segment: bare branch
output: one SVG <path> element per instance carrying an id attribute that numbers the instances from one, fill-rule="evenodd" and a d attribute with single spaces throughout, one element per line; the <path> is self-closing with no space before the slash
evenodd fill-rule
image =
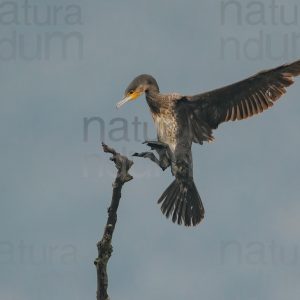
<path id="1" fill-rule="evenodd" d="M 133 164 L 133 162 L 126 157 L 118 153 L 112 148 L 103 143 L 102 144 L 103 152 L 112 154 L 111 160 L 114 162 L 117 169 L 118 170 L 116 178 L 113 184 L 113 189 L 112 200 L 109 208 L 108 209 L 108 216 L 107 223 L 105 227 L 103 236 L 101 240 L 97 244 L 98 252 L 98 256 L 94 261 L 97 271 L 97 293 L 96 300 L 108 300 L 110 299 L 107 293 L 108 282 L 107 269 L 107 264 L 112 253 L 113 249 L 111 243 L 113 234 L 117 220 L 117 211 L 121 197 L 121 191 L 124 184 L 129 181 L 133 179 L 133 178 L 128 172 Z"/>

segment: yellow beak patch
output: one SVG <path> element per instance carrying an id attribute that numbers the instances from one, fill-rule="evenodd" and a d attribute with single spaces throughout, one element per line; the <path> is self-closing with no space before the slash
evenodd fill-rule
<path id="1" fill-rule="evenodd" d="M 135 91 L 132 93 L 127 95 L 128 98 L 129 96 L 130 101 L 132 101 L 138 98 L 141 94 L 140 92 Z"/>
<path id="2" fill-rule="evenodd" d="M 130 101 L 132 101 L 138 98 L 142 93 L 140 92 L 135 91 L 133 92 L 128 94 L 127 96 L 117 103 L 116 107 L 119 108 L 126 103 Z"/>

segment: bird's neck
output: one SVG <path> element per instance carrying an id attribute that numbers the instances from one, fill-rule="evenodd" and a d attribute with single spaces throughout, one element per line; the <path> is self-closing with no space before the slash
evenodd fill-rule
<path id="1" fill-rule="evenodd" d="M 162 106 L 162 100 L 163 102 L 162 96 L 159 92 L 159 91 L 154 90 L 150 90 L 146 92 L 146 99 L 149 107 L 152 113 L 156 114 L 160 112 L 161 104 Z"/>

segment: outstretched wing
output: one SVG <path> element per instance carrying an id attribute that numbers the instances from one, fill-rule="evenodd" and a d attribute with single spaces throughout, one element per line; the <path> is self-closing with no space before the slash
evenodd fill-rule
<path id="1" fill-rule="evenodd" d="M 261 72 L 253 76 L 241 81 L 216 90 L 192 96 L 188 96 L 184 98 L 185 105 L 189 107 L 190 114 L 192 114 L 194 121 L 205 122 L 213 129 L 217 128 L 220 123 L 228 121 L 242 120 L 264 111 L 272 106 L 282 95 L 286 93 L 286 88 L 294 83 L 294 77 L 300 75 L 300 60 L 293 63 L 288 64 L 269 70 Z"/>

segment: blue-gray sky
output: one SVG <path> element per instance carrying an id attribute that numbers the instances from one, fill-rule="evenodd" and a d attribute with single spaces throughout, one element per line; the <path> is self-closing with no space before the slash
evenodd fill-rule
<path id="1" fill-rule="evenodd" d="M 151 118 L 143 98 L 116 111 L 115 107 L 128 83 L 139 73 L 149 73 L 155 76 L 163 92 L 173 91 L 190 94 L 216 88 L 300 57 L 300 6 L 297 0 L 243 1 L 176 1 L 165 0 L 93 1 L 64 0 L 58 1 L 0 1 L 1 110 L 0 115 L 1 157 L 0 186 L 0 300 L 26 300 L 95 299 L 96 275 L 93 260 L 96 256 L 96 243 L 102 234 L 115 170 L 108 157 L 100 152 L 100 130 L 96 120 L 88 128 L 88 138 L 84 140 L 84 118 L 96 117 L 104 123 L 105 142 L 129 154 L 146 148 L 141 144 L 143 125 L 139 125 L 139 139 L 135 138 L 134 119 L 147 123 L 149 137 L 155 136 Z M 197 228 L 184 228 L 173 224 L 162 215 L 155 201 L 172 180 L 169 172 L 162 173 L 150 162 L 136 159 L 132 172 L 136 178 L 124 187 L 117 226 L 113 241 L 114 252 L 109 264 L 109 293 L 112 299 L 154 299 L 264 300 L 299 299 L 300 247 L 299 150 L 300 79 L 275 107 L 261 115 L 242 122 L 224 124 L 215 132 L 216 142 L 193 147 L 195 181 L 206 210 L 205 220 Z M 115 130 L 125 121 L 128 127 L 128 139 L 115 140 L 122 136 L 122 131 Z M 63 56 L 62 38 L 66 43 Z"/>

